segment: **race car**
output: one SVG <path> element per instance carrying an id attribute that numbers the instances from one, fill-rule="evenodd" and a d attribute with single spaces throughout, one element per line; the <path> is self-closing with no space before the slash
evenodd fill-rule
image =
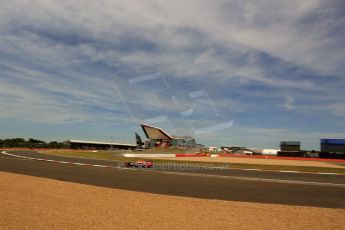
<path id="1" fill-rule="evenodd" d="M 125 162 L 124 167 L 131 168 L 131 167 L 136 168 L 152 168 L 153 166 L 153 165 L 152 161 L 151 161 L 137 160 L 139 161 L 131 162 Z"/>

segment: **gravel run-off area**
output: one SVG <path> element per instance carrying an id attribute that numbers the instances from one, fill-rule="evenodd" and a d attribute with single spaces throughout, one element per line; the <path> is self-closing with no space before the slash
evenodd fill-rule
<path id="1" fill-rule="evenodd" d="M 191 198 L 143 193 L 85 185 L 10 173 L 0 172 L 0 229 L 254 229 L 344 229 L 345 209 L 335 209 L 311 207 L 305 207 L 271 204 L 263 204 Z"/>

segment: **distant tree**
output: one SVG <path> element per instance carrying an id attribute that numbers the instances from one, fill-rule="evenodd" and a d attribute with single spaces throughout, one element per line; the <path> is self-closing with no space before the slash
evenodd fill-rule
<path id="1" fill-rule="evenodd" d="M 57 141 L 53 141 L 49 143 L 48 146 L 50 148 L 59 148 L 60 146 L 60 145 Z"/>
<path id="2" fill-rule="evenodd" d="M 68 145 L 64 142 L 60 142 L 54 141 L 47 143 L 44 141 L 32 138 L 30 138 L 27 140 L 26 140 L 22 138 L 13 138 L 11 139 L 0 139 L 0 147 L 6 147 L 10 148 L 15 147 L 36 148 L 68 148 Z"/>
<path id="3" fill-rule="evenodd" d="M 11 139 L 5 139 L 3 143 L 3 146 L 6 147 L 25 147 L 26 141 L 25 143 L 25 139 L 21 138 L 15 138 Z"/>
<path id="4" fill-rule="evenodd" d="M 45 142 L 41 140 L 30 138 L 27 142 L 26 147 L 33 148 L 40 148 L 47 147 L 47 146 L 46 142 Z"/>
<path id="5" fill-rule="evenodd" d="M 36 139 L 30 138 L 29 138 L 28 142 L 36 144 L 42 142 L 42 141 Z"/>

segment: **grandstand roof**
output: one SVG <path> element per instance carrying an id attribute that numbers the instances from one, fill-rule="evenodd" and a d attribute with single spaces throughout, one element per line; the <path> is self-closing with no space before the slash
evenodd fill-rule
<path id="1" fill-rule="evenodd" d="M 103 142 L 93 141 L 77 140 L 67 140 L 67 142 L 72 143 L 86 144 L 103 145 L 119 146 L 123 146 L 136 147 L 136 145 L 134 144 L 121 143 L 109 142 Z"/>

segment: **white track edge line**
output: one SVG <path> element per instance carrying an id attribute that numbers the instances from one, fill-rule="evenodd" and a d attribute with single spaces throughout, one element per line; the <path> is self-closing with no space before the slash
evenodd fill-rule
<path id="1" fill-rule="evenodd" d="M 0 152 L 5 155 L 7 155 L 18 158 L 34 160 L 41 161 L 53 162 L 65 164 L 72 164 L 82 166 L 89 166 L 105 168 L 110 168 L 127 169 L 129 168 L 126 168 L 116 167 L 101 165 L 95 165 L 82 163 L 74 162 L 70 162 L 55 160 L 46 159 L 38 158 L 26 157 L 12 154 L 5 151 Z M 166 171 L 150 170 L 164 173 L 173 174 L 191 175 L 191 176 L 195 175 L 213 177 L 222 177 L 222 178 L 226 177 L 230 177 L 234 179 L 237 179 L 237 177 L 231 176 L 214 175 L 204 174 L 182 173 L 184 172 L 170 172 Z M 294 173 L 307 173 L 309 172 L 292 171 L 282 170 L 278 170 L 280 171 L 275 171 L 273 172 Z M 344 174 L 336 173 L 325 173 L 320 172 L 316 173 L 311 173 L 313 174 L 328 175 L 342 175 Z M 265 170 L 257 169 L 241 169 L 239 170 L 250 171 L 263 171 Z M 266 180 L 273 180 L 275 179 L 256 178 L 242 177 L 238 177 L 241 178 L 255 179 Z M 343 184 L 322 183 L 321 184 L 337 185 L 341 185 Z M 276 180 L 279 181 L 289 181 L 287 180 Z M 310 183 L 319 183 L 317 182 L 307 182 Z M 130 170 L 137 170 L 135 169 L 129 169 Z M 299 182 L 301 181 L 297 181 L 295 182 Z"/>

